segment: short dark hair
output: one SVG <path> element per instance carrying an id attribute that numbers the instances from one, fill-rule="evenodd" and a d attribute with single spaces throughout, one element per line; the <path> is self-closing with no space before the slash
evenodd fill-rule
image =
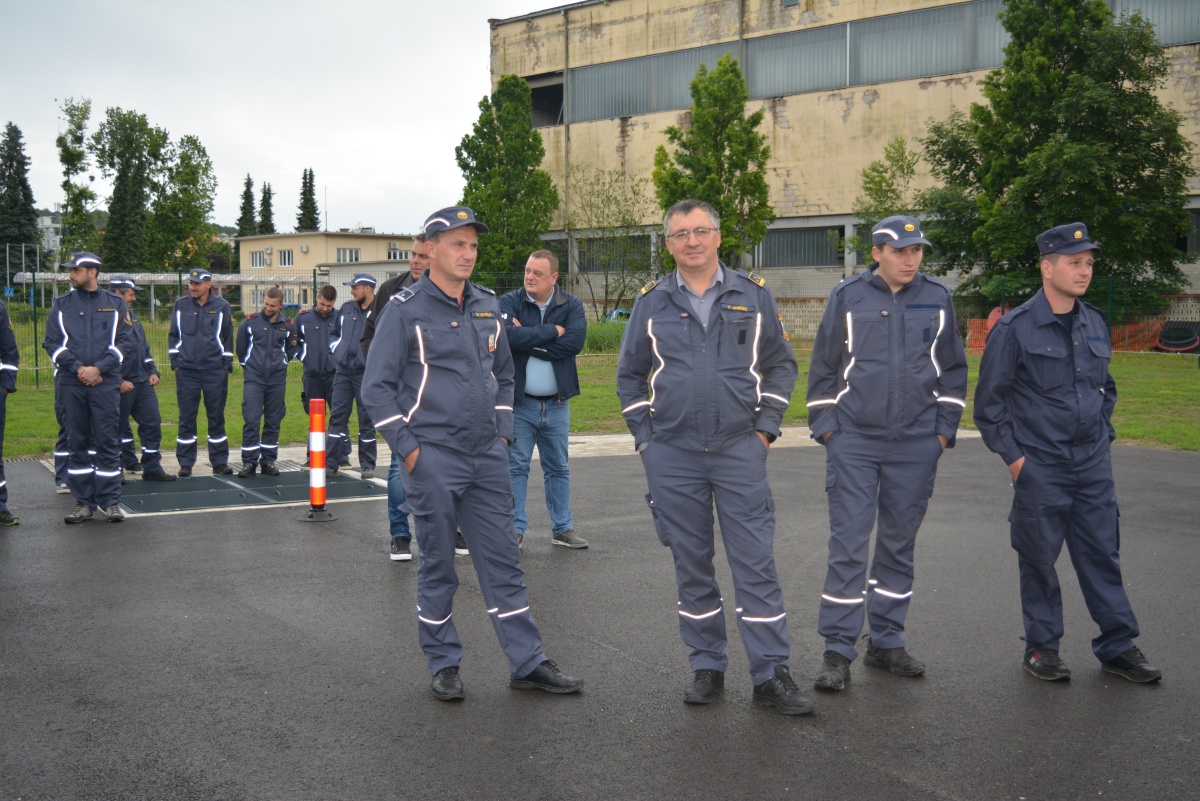
<path id="1" fill-rule="evenodd" d="M 414 244 L 420 243 L 424 243 L 426 240 L 426 235 L 424 231 L 422 231 L 415 235 L 413 239 Z"/>
<path id="2" fill-rule="evenodd" d="M 529 259 L 543 259 L 549 262 L 550 268 L 552 274 L 558 274 L 559 270 L 559 261 L 557 256 L 552 252 L 546 249 L 542 249 L 534 252 L 530 255 Z"/>
<path id="3" fill-rule="evenodd" d="M 713 206 L 701 200 L 686 199 L 677 202 L 668 209 L 664 216 L 663 229 L 664 235 L 670 233 L 668 227 L 670 218 L 677 215 L 685 216 L 698 209 L 706 213 L 710 218 L 713 227 L 719 231 L 720 227 L 719 215 Z"/>
<path id="4" fill-rule="evenodd" d="M 329 283 L 325 285 L 321 286 L 317 292 L 317 295 L 322 298 L 329 301 L 335 301 L 337 297 L 337 291 L 335 287 Z"/>

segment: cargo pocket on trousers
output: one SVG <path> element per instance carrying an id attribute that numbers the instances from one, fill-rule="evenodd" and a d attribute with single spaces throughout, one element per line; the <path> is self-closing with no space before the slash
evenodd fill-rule
<path id="1" fill-rule="evenodd" d="M 670 542 L 665 530 L 665 521 L 651 494 L 647 493 L 645 496 L 646 501 L 651 511 L 654 525 L 657 536 L 661 544 L 666 547 L 670 547 Z"/>

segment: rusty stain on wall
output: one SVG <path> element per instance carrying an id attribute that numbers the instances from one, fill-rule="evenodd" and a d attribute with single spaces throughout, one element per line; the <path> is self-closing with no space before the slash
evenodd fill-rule
<path id="1" fill-rule="evenodd" d="M 970 86 L 974 83 L 974 76 L 967 75 L 965 76 L 920 81 L 918 85 L 921 90 L 927 90 L 931 88 L 935 88 L 940 84 L 947 88 L 966 88 Z"/>
<path id="2" fill-rule="evenodd" d="M 764 107 L 771 120 L 772 125 L 777 128 L 789 129 L 790 125 L 787 116 L 787 101 L 782 97 L 767 98 Z"/>
<path id="3" fill-rule="evenodd" d="M 627 172 L 626 157 L 628 147 L 631 140 L 634 126 L 633 119 L 630 115 L 619 118 L 619 123 L 618 134 L 616 140 L 616 152 L 619 162 L 619 169 L 623 172 Z"/>

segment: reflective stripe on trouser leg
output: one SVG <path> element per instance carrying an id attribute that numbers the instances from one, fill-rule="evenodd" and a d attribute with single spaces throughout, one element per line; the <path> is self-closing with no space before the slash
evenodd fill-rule
<path id="1" fill-rule="evenodd" d="M 58 428 L 58 433 L 54 450 L 54 469 L 56 486 L 67 483 L 67 473 L 69 453 L 69 448 L 66 413 L 63 407 L 59 383 L 56 380 L 54 390 L 54 407 Z"/>
<path id="2" fill-rule="evenodd" d="M 241 462 L 246 463 L 257 463 L 259 457 L 260 427 L 263 415 L 263 405 L 266 388 L 266 383 L 252 376 L 247 376 L 244 382 L 242 405 L 243 427 L 241 451 Z"/>
<path id="3" fill-rule="evenodd" d="M 286 374 L 280 374 L 275 381 L 266 384 L 263 401 L 263 426 L 259 457 L 262 464 L 270 464 L 276 462 L 278 455 L 278 445 L 282 419 L 286 413 Z"/>
<path id="4" fill-rule="evenodd" d="M 134 444 L 133 433 L 129 418 L 133 408 L 136 397 L 137 384 L 134 384 L 134 389 L 127 393 L 120 395 L 119 405 L 120 463 L 122 467 L 130 467 L 138 463 L 137 452 Z"/>
<path id="5" fill-rule="evenodd" d="M 213 467 L 228 463 L 229 449 L 225 426 L 225 411 L 228 389 L 228 373 L 223 369 L 218 368 L 199 371 L 208 425 L 207 447 L 209 462 Z"/>
<path id="6" fill-rule="evenodd" d="M 354 396 L 353 380 L 347 374 L 340 372 L 335 375 L 329 409 L 329 420 L 327 428 L 327 464 L 331 466 L 348 463 L 351 449 L 349 441 L 349 431 L 348 424 Z"/>
<path id="7" fill-rule="evenodd" d="M 103 509 L 118 503 L 120 498 L 119 427 L 120 396 L 118 383 L 109 381 L 94 387 L 65 384 L 60 389 L 67 418 L 69 445 L 68 484 L 75 499 Z"/>
<path id="8" fill-rule="evenodd" d="M 359 426 L 358 433 L 358 455 L 360 468 L 373 470 L 377 464 L 377 445 L 376 432 L 369 413 L 363 404 L 361 388 L 363 373 L 358 373 L 351 376 L 351 379 L 358 417 Z"/>
<path id="9" fill-rule="evenodd" d="M 150 386 L 148 382 L 141 382 L 134 385 L 134 389 L 129 393 L 133 398 L 128 414 L 138 426 L 137 431 L 142 453 L 141 462 L 143 466 L 157 466 L 161 461 L 161 415 L 155 388 Z M 122 419 L 128 428 L 128 418 L 122 410 Z"/>
<path id="10" fill-rule="evenodd" d="M 201 395 L 201 384 L 199 371 L 181 367 L 175 371 L 178 412 L 178 423 L 176 441 L 176 456 L 180 467 L 193 467 L 197 459 L 197 417 Z"/>

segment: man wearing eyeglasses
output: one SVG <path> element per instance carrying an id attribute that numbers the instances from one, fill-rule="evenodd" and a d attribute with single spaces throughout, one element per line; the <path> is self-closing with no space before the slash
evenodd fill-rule
<path id="1" fill-rule="evenodd" d="M 906 678 L 924 675 L 926 665 L 906 652 L 905 621 L 913 593 L 915 539 L 934 487 L 938 459 L 946 447 L 952 447 L 965 403 L 967 364 L 948 288 L 919 271 L 926 241 L 916 218 L 895 215 L 878 222 L 872 231 L 874 261 L 867 270 L 842 281 L 832 292 L 815 339 L 808 379 L 807 403 L 812 437 L 826 447 L 826 489 L 831 527 L 827 573 L 821 598 L 818 631 L 825 640 L 823 667 L 814 680 L 818 690 L 840 691 L 847 685 L 865 615 L 869 631 L 864 663 Z M 866 556 L 878 516 L 874 560 L 868 575 Z"/>
<path id="2" fill-rule="evenodd" d="M 716 700 L 723 688 L 727 664 L 725 610 L 714 572 L 714 500 L 735 589 L 737 623 L 748 657 L 755 703 L 792 715 L 811 713 L 813 700 L 802 694 L 789 672 L 790 641 L 773 552 L 776 514 L 765 467 L 770 443 L 776 439 L 799 371 L 772 294 L 761 277 L 724 267 L 718 256 L 721 240 L 718 215 L 708 203 L 686 199 L 669 208 L 663 223 L 668 248 L 678 267 L 671 275 L 644 287 L 632 310 L 618 365 L 617 390 L 647 476 L 649 505 L 660 542 L 671 549 L 677 573 L 679 627 L 694 675 L 683 696 L 686 704 L 707 704 Z"/>

